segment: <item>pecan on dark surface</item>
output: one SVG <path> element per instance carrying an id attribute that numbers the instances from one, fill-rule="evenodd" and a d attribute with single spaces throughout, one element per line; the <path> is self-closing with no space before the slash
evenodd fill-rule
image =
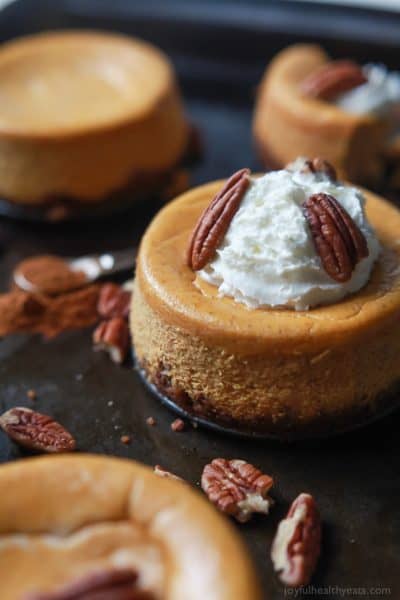
<path id="1" fill-rule="evenodd" d="M 273 479 L 251 464 L 239 459 L 228 460 L 223 458 L 216 458 L 204 468 L 201 480 L 201 485 L 203 490 L 220 511 L 234 517 L 240 522 L 247 522 L 254 513 L 268 514 L 273 501 L 267 494 L 273 485 Z"/>
<path id="2" fill-rule="evenodd" d="M 0 426 L 10 438 L 20 445 L 28 449 L 50 453 L 58 453 L 71 451 L 75 449 L 76 445 L 75 441 L 71 434 L 61 425 L 49 416 L 24 407 L 15 407 L 3 413 L 0 417 Z"/>

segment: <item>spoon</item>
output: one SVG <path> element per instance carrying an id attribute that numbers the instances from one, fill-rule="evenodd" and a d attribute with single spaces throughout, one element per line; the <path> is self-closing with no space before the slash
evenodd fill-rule
<path id="1" fill-rule="evenodd" d="M 68 291 L 85 286 L 103 277 L 130 270 L 133 271 L 136 255 L 136 250 L 129 249 L 96 255 L 96 254 L 76 258 L 44 257 L 46 260 L 51 259 L 60 263 L 60 270 L 67 271 L 77 274 L 82 274 L 82 277 L 75 277 L 68 285 Z M 16 268 L 13 273 L 13 279 L 15 284 L 21 289 L 28 292 L 37 293 L 45 293 L 54 295 L 67 291 L 63 285 L 59 290 L 53 281 L 46 285 L 39 285 L 29 278 L 29 272 L 32 272 L 32 261 L 39 260 L 43 257 L 33 257 L 21 263 Z M 29 263 L 30 269 L 24 267 Z"/>

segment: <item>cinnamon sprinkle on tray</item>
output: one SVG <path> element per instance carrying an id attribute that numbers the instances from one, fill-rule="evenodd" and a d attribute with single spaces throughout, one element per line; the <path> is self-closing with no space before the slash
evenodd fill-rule
<path id="1" fill-rule="evenodd" d="M 52 297 L 16 290 L 0 295 L 0 336 L 3 337 L 17 332 L 32 333 L 40 333 L 47 338 L 52 338 L 66 330 L 86 328 L 94 324 L 98 321 L 97 305 L 100 288 L 99 284 L 93 284 L 81 289 Z"/>

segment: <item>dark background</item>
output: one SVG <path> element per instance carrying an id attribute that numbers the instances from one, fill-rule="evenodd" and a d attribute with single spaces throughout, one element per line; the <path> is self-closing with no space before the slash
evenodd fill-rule
<path id="1" fill-rule="evenodd" d="M 247 525 L 237 527 L 256 563 L 266 600 L 284 598 L 283 588 L 274 575 L 268 553 L 277 524 L 294 497 L 304 490 L 314 495 L 320 507 L 324 523 L 322 556 L 313 582 L 315 586 L 341 586 L 344 598 L 353 596 L 343 591 L 347 587 L 362 587 L 364 598 L 383 597 L 369 588 L 376 586 L 391 588 L 391 598 L 400 598 L 399 575 L 400 512 L 398 508 L 400 493 L 400 416 L 399 412 L 363 430 L 326 441 L 291 445 L 231 438 L 198 428 L 174 435 L 169 428 L 174 417 L 144 387 L 130 364 L 120 369 L 105 356 L 91 351 L 91 331 L 67 333 L 48 343 L 36 336 L 19 335 L 0 341 L 0 411 L 16 405 L 30 405 L 25 392 L 32 387 L 39 395 L 34 407 L 60 420 L 76 437 L 80 450 L 134 458 L 151 465 L 158 463 L 198 486 L 203 465 L 216 456 L 248 459 L 277 480 L 273 494 L 277 502 L 269 518 L 257 518 Z M 248 2 L 185 0 L 136 2 L 125 0 L 22 0 L 0 12 L 0 39 L 52 28 L 91 27 L 121 31 L 150 40 L 167 51 L 177 70 L 189 117 L 201 129 L 205 146 L 204 160 L 193 170 L 192 184 L 222 177 L 245 165 L 260 168 L 251 138 L 251 118 L 256 86 L 267 63 L 277 50 L 296 41 L 318 41 L 336 57 L 353 57 L 362 61 L 382 61 L 394 68 L 399 66 L 400 14 L 287 2 Z M 66 256 L 136 246 L 144 229 L 159 205 L 156 201 L 104 220 L 53 226 L 42 223 L 17 222 L 0 217 L 0 287 L 6 289 L 13 266 L 26 255 L 52 251 Z M 0 460 L 18 460 L 26 455 L 0 433 Z M 312 598 L 341 598 L 333 589 L 329 593 L 313 594 Z M 120 441 L 121 434 L 132 434 L 132 445 L 124 446 Z M 151 414 L 157 419 L 157 426 L 149 429 L 144 420 Z"/>

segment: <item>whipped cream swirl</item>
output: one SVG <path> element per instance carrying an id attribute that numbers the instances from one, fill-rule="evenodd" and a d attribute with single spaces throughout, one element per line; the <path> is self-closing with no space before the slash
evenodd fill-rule
<path id="1" fill-rule="evenodd" d="M 366 217 L 364 210 L 365 199 L 358 189 L 330 179 L 323 173 L 304 172 L 305 159 L 299 159 L 286 169 L 269 173 L 259 178 L 253 178 L 214 258 L 207 266 L 198 272 L 198 277 L 217 287 L 220 296 L 228 296 L 250 308 L 271 307 L 284 307 L 300 310 L 305 310 L 318 305 L 333 303 L 360 289 L 368 282 L 373 265 L 380 251 L 379 243 Z M 357 264 L 349 281 L 340 283 L 330 278 L 324 269 L 315 247 L 311 232 L 302 207 L 303 202 L 311 195 L 322 192 L 334 196 L 349 214 L 365 236 L 370 254 Z"/>
<path id="2" fill-rule="evenodd" d="M 344 110 L 351 113 L 358 114 L 366 114 L 371 113 L 379 115 L 395 122 L 400 127 L 400 72 L 394 72 L 388 71 L 384 65 L 378 64 L 368 64 L 363 67 L 363 72 L 367 80 L 365 83 L 341 95 L 336 99 L 335 104 Z"/>

